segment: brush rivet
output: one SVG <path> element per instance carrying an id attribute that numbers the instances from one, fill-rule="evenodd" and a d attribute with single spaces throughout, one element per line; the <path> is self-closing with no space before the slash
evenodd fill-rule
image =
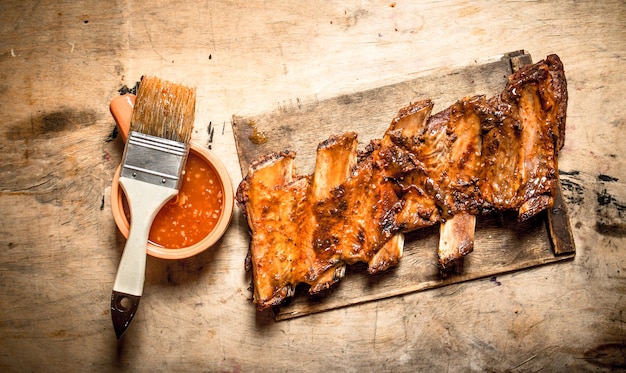
<path id="1" fill-rule="evenodd" d="M 164 184 L 165 184 L 167 180 L 164 178 L 160 181 Z"/>
<path id="2" fill-rule="evenodd" d="M 135 173 L 134 171 L 132 174 L 133 177 L 136 177 L 137 175 L 136 171 Z"/>

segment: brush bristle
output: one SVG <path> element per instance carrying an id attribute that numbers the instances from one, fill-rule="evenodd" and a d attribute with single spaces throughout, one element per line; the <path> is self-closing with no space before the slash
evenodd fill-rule
<path id="1" fill-rule="evenodd" d="M 143 77 L 139 86 L 131 120 L 130 130 L 187 144 L 191 137 L 195 115 L 196 88 L 190 88 L 154 77 Z"/>

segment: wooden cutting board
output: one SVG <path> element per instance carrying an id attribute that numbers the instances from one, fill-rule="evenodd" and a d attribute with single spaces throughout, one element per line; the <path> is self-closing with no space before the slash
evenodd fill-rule
<path id="1" fill-rule="evenodd" d="M 258 157 L 271 152 L 287 149 L 297 151 L 296 166 L 299 174 L 311 174 L 314 169 L 317 144 L 332 135 L 352 131 L 359 133 L 359 145 L 362 149 L 372 138 L 381 138 L 399 109 L 414 101 L 431 98 L 435 104 L 433 113 L 444 109 L 462 97 L 480 94 L 493 96 L 503 89 L 510 74 L 521 66 L 532 62 L 531 56 L 523 51 L 516 51 L 462 68 L 438 70 L 428 75 L 403 82 L 325 100 L 296 100 L 263 114 L 248 116 L 233 116 L 232 124 L 242 173 L 247 174 L 249 164 Z M 406 236 L 404 254 L 398 266 L 381 274 L 369 275 L 364 264 L 350 266 L 344 278 L 325 294 L 310 296 L 305 285 L 298 287 L 295 297 L 274 310 L 276 320 L 283 320 L 332 309 L 453 284 L 479 278 L 492 277 L 509 272 L 570 259 L 576 254 L 568 216 L 559 185 L 554 208 L 524 222 L 517 222 L 515 214 L 504 213 L 478 217 L 474 252 L 468 255 L 456 273 L 442 275 L 438 267 L 437 250 L 439 235 L 438 226 L 420 230 Z"/>

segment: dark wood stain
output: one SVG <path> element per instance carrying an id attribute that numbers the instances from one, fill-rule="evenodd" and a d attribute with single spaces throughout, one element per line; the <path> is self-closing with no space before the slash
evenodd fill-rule
<path id="1" fill-rule="evenodd" d="M 596 210 L 596 222 L 594 229 L 601 234 L 614 237 L 626 237 L 626 204 L 619 201 L 604 188 L 602 191 L 596 192 L 597 207 Z"/>
<path id="2" fill-rule="evenodd" d="M 112 130 L 105 140 L 106 143 L 111 142 L 115 140 L 118 137 L 119 131 L 117 127 L 118 126 L 113 126 L 113 128 Z"/>
<path id="3" fill-rule="evenodd" d="M 563 190 L 563 196 L 568 204 L 575 205 L 581 205 L 584 201 L 585 187 L 584 189 L 583 185 L 573 178 L 569 177 L 567 178 L 561 178 L 561 182 Z M 561 171 L 561 175 L 572 175 L 570 174 L 565 174 Z"/>
<path id="4" fill-rule="evenodd" d="M 626 343 L 623 342 L 619 343 L 608 343 L 599 345 L 589 350 L 584 353 L 584 358 L 587 362 L 600 367 L 614 369 L 622 369 L 626 368 Z"/>
<path id="5" fill-rule="evenodd" d="M 614 182 L 619 181 L 619 179 L 608 175 L 601 174 L 597 177 L 599 181 L 610 182 Z"/>
<path id="6" fill-rule="evenodd" d="M 83 110 L 71 108 L 62 108 L 61 110 L 34 115 L 28 120 L 19 122 L 10 127 L 6 134 L 6 138 L 11 141 L 42 138 L 52 138 L 57 136 L 66 131 L 72 131 L 95 124 L 99 114 L 92 110 Z"/>

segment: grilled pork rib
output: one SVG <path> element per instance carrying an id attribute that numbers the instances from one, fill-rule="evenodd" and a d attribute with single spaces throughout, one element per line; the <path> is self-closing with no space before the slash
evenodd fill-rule
<path id="1" fill-rule="evenodd" d="M 404 233 L 440 223 L 439 264 L 445 268 L 474 250 L 474 232 L 477 215 L 504 210 L 517 210 L 520 221 L 527 219 L 552 205 L 557 181 L 557 152 L 564 144 L 567 92 L 562 63 L 555 54 L 542 61 L 523 67 L 509 77 L 508 84 L 501 94 L 488 99 L 483 96 L 468 97 L 431 116 L 433 105 L 429 100 L 414 103 L 400 110 L 381 140 L 374 140 L 358 154 L 356 133 L 333 136 L 318 146 L 315 171 L 312 176 L 297 176 L 294 167 L 294 153 L 286 151 L 270 154 L 252 163 L 238 189 L 236 199 L 247 218 L 252 238 L 249 255 L 253 276 L 254 300 L 259 310 L 278 304 L 292 293 L 299 283 L 310 284 L 310 292 L 315 293 L 327 288 L 342 278 L 347 264 L 365 261 L 371 274 L 397 264 L 402 256 Z"/>
<path id="2" fill-rule="evenodd" d="M 253 176 L 239 186 L 237 193 L 238 203 L 246 205 L 246 215 L 252 238 L 249 251 L 251 267 L 254 279 L 254 299 L 260 301 L 259 306 L 266 307 L 278 304 L 293 293 L 296 285 L 307 277 L 313 254 L 297 239 L 302 233 L 299 227 L 308 216 L 304 212 L 306 194 L 309 188 L 309 178 L 295 176 L 294 153 L 286 151 L 268 155 L 253 162 L 250 167 Z"/>

